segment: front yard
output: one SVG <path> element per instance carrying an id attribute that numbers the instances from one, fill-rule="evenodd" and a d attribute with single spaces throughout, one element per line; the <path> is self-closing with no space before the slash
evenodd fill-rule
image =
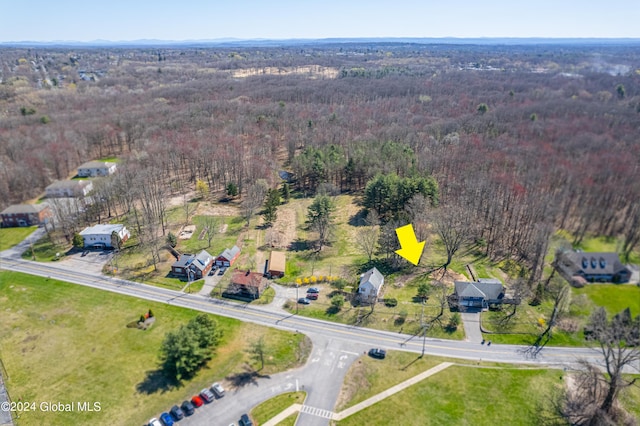
<path id="1" fill-rule="evenodd" d="M 13 247 L 22 241 L 33 232 L 37 229 L 37 226 L 32 226 L 30 227 L 1 228 L 0 229 L 0 251 L 3 251 L 12 247 Z"/>

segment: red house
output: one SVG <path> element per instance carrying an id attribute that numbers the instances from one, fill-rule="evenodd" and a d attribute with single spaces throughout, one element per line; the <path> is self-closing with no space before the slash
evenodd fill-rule
<path id="1" fill-rule="evenodd" d="M 263 274 L 258 272 L 245 271 L 235 270 L 231 279 L 231 283 L 226 293 L 235 293 L 236 296 L 258 299 L 266 287 L 265 282 L 263 278 Z"/>
<path id="2" fill-rule="evenodd" d="M 0 217 L 2 218 L 2 227 L 18 227 L 38 225 L 43 224 L 52 218 L 52 212 L 50 208 L 47 204 L 20 204 L 18 205 L 13 205 L 7 208 L 0 213 Z"/>
<path id="3" fill-rule="evenodd" d="M 225 249 L 216 259 L 216 266 L 227 267 L 231 266 L 238 257 L 240 253 L 240 248 L 234 245 L 231 249 Z"/>

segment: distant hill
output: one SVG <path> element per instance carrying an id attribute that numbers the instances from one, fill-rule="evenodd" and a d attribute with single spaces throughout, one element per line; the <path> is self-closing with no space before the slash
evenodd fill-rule
<path id="1" fill-rule="evenodd" d="M 452 37 L 434 38 L 335 38 L 313 39 L 242 39 L 232 38 L 189 40 L 165 40 L 149 39 L 114 41 L 106 40 L 80 41 L 66 40 L 44 41 L 21 41 L 1 42 L 0 46 L 27 47 L 141 47 L 157 46 L 161 47 L 232 46 L 241 46 L 245 47 L 258 46 L 280 46 L 342 44 L 357 43 L 390 43 L 413 44 L 490 45 L 640 45 L 640 38 L 456 38 Z"/>

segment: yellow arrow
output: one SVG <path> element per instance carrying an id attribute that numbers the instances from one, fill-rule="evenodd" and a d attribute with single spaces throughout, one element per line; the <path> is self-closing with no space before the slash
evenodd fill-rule
<path id="1" fill-rule="evenodd" d="M 419 242 L 417 240 L 412 224 L 409 224 L 396 229 L 396 232 L 401 248 L 395 252 L 413 264 L 417 266 L 423 252 L 425 241 Z"/>

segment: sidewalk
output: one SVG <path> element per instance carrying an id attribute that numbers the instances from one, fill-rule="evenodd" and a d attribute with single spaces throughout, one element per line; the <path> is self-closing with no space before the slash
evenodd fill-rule
<path id="1" fill-rule="evenodd" d="M 0 426 L 6 426 L 13 425 L 13 423 L 10 411 L 0 409 Z M 4 404 L 9 402 L 8 394 L 4 386 L 3 376 L 0 371 L 0 405 L 4 405 Z"/>
<path id="2" fill-rule="evenodd" d="M 340 421 L 385 399 L 431 376 L 440 372 L 454 364 L 450 362 L 444 362 L 388 389 L 338 413 L 333 413 L 331 419 L 335 421 Z M 294 404 L 289 407 L 265 423 L 264 426 L 275 426 L 286 418 L 293 414 L 302 410 L 303 406 L 299 404 Z"/>

